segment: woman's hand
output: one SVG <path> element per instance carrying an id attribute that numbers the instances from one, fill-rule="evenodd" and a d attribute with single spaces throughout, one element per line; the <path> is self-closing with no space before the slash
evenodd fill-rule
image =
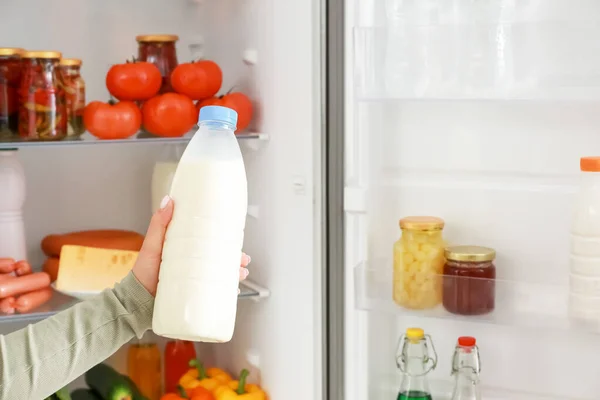
<path id="1" fill-rule="evenodd" d="M 169 196 L 165 196 L 162 201 L 159 209 L 153 216 L 151 220 L 141 249 L 136 262 L 133 268 L 133 273 L 143 286 L 154 296 L 156 292 L 163 244 L 167 227 L 172 217 L 174 204 L 172 200 Z M 242 253 L 240 273 L 240 280 L 245 279 L 248 275 L 249 271 L 246 267 L 250 262 L 250 257 Z"/>

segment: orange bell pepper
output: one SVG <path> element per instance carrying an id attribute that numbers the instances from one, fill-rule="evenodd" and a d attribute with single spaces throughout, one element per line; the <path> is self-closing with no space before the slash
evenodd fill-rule
<path id="1" fill-rule="evenodd" d="M 216 400 L 267 400 L 267 395 L 258 385 L 252 384 L 247 384 L 246 382 L 249 372 L 247 369 L 242 369 L 239 380 L 229 382 L 216 388 L 214 392 Z"/>
<path id="2" fill-rule="evenodd" d="M 226 372 L 218 368 L 210 368 L 205 371 L 203 364 L 196 360 L 192 360 L 188 363 L 191 368 L 180 380 L 178 383 L 188 391 L 198 387 L 202 387 L 212 392 L 216 388 L 231 381 L 232 377 Z"/>
<path id="3" fill-rule="evenodd" d="M 215 400 L 214 395 L 208 390 L 204 388 L 200 387 L 195 388 L 188 392 L 180 385 L 178 387 L 179 394 L 172 393 L 168 393 L 162 396 L 160 400 Z"/>

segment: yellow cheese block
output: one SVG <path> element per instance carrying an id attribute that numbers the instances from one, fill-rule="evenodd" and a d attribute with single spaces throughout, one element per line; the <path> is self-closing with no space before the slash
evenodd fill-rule
<path id="1" fill-rule="evenodd" d="M 133 267 L 138 255 L 138 251 L 131 251 L 95 248 L 71 245 L 64 245 L 61 250 L 59 268 L 56 284 L 57 289 L 63 291 L 101 291 L 108 288 L 111 288 L 125 277 Z"/>

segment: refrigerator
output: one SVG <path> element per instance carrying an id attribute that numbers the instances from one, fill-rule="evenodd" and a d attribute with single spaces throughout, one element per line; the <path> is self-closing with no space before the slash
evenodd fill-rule
<path id="1" fill-rule="evenodd" d="M 599 344 L 595 327 L 577 325 L 568 318 L 569 232 L 572 205 L 578 188 L 578 157 L 597 154 L 600 92 L 599 4 L 591 0 L 325 0 L 303 1 L 249 0 L 54 0 L 6 0 L 0 3 L 0 34 L 4 46 L 63 51 L 64 56 L 82 58 L 87 100 L 109 100 L 103 79 L 110 66 L 137 54 L 137 34 L 166 33 L 179 35 L 177 46 L 179 62 L 205 57 L 217 61 L 225 73 L 221 94 L 234 87 L 252 97 L 256 114 L 248 131 L 239 137 L 248 176 L 249 206 L 243 250 L 252 256 L 248 286 L 242 286 L 234 339 L 225 345 L 197 344 L 197 351 L 205 362 L 234 372 L 250 368 L 250 381 L 262 384 L 271 399 L 395 400 L 402 376 L 396 365 L 398 340 L 408 327 L 421 327 L 432 339 L 438 356 L 436 368 L 428 375 L 434 399 L 450 399 L 453 382 L 450 372 L 452 355 L 458 336 L 475 336 L 481 354 L 483 399 L 498 400 L 595 400 L 600 389 Z M 145 232 L 151 214 L 150 201 L 152 166 L 165 152 L 180 151 L 189 139 L 140 139 L 98 142 L 87 136 L 78 142 L 0 144 L 17 148 L 25 171 L 27 194 L 24 212 L 29 261 L 38 266 L 45 260 L 39 245 L 44 235 L 83 229 L 119 228 Z M 449 244 L 485 245 L 497 251 L 496 311 L 477 317 L 454 316 L 440 308 L 418 312 L 397 306 L 392 299 L 393 244 L 400 237 L 399 218 L 412 215 L 431 215 L 445 219 L 444 238 Z M 63 301 L 28 315 L 0 316 L 0 334 L 8 333 L 71 305 Z M 107 361 L 126 372 L 126 346 Z M 80 378 L 71 387 L 84 385 Z"/>

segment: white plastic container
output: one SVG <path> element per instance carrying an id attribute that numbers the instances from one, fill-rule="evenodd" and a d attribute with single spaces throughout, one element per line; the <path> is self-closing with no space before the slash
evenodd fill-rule
<path id="1" fill-rule="evenodd" d="M 571 230 L 570 263 L 570 313 L 572 317 L 581 318 L 592 315 L 594 319 L 598 318 L 598 293 L 596 289 L 600 276 L 600 157 L 583 157 L 580 161 L 580 168 L 582 172 L 580 188 L 575 205 Z"/>
<path id="2" fill-rule="evenodd" d="M 0 149 L 0 195 L 0 258 L 12 258 L 16 260 L 22 260 L 27 259 L 26 249 L 25 234 L 22 210 L 24 204 L 26 192 L 25 185 L 25 176 L 24 171 L 18 157 L 17 149 Z"/>
<path id="3" fill-rule="evenodd" d="M 160 336 L 178 339 L 205 342 L 228 342 L 233 334 L 236 316 L 239 273 L 247 207 L 247 185 L 245 169 L 241 152 L 234 134 L 237 120 L 236 112 L 225 107 L 209 106 L 200 110 L 199 128 L 184 151 L 174 176 L 170 192 L 175 205 L 173 218 L 168 228 L 164 245 L 153 318 L 153 331 Z"/>

